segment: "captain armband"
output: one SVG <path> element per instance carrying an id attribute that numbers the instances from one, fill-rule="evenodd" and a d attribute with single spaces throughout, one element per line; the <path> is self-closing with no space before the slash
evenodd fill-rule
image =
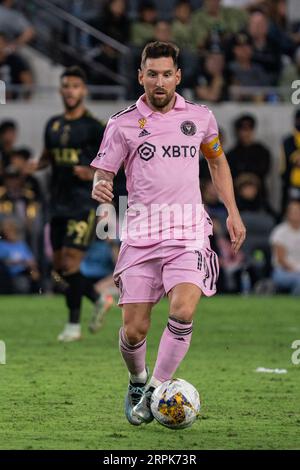
<path id="1" fill-rule="evenodd" d="M 203 143 L 200 145 L 200 149 L 203 155 L 206 159 L 210 159 L 218 157 L 222 155 L 223 154 L 223 150 L 218 136 L 214 138 L 214 139 L 207 143 Z"/>

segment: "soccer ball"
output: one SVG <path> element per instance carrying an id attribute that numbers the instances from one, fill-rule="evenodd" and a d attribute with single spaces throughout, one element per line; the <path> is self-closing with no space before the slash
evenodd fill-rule
<path id="1" fill-rule="evenodd" d="M 166 381 L 154 390 L 151 400 L 151 411 L 156 420 L 161 424 L 172 429 L 183 429 L 191 426 L 198 417 L 200 409 L 200 399 L 199 394 L 195 387 L 186 381 L 185 380 L 176 378 L 176 379 Z"/>

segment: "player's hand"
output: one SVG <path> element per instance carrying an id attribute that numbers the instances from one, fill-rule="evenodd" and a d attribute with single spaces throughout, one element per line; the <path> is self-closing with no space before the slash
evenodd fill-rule
<path id="1" fill-rule="evenodd" d="M 111 202 L 114 196 L 112 190 L 113 192 L 113 186 L 112 182 L 105 180 L 99 180 L 95 185 L 92 192 L 92 198 L 101 203 L 107 202 Z"/>
<path id="2" fill-rule="evenodd" d="M 80 179 L 84 181 L 90 181 L 93 179 L 94 171 L 90 168 L 86 166 L 79 165 L 75 165 L 77 166 L 74 166 L 74 174 Z"/>
<path id="3" fill-rule="evenodd" d="M 226 223 L 232 245 L 232 248 L 235 255 L 239 250 L 246 237 L 246 229 L 238 212 L 236 214 L 228 216 Z"/>

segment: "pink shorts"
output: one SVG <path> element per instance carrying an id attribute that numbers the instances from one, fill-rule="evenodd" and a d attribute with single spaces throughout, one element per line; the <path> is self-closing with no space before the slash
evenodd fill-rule
<path id="1" fill-rule="evenodd" d="M 149 247 L 137 247 L 129 245 L 123 242 L 120 251 L 118 261 L 115 268 L 114 275 L 115 282 L 120 291 L 119 305 L 126 303 L 142 303 L 147 302 L 156 303 L 175 286 L 181 283 L 191 283 L 197 285 L 206 296 L 211 296 L 215 294 L 216 290 L 216 284 L 219 273 L 219 266 L 216 253 L 210 249 L 209 240 L 201 250 L 189 250 L 184 246 L 169 246 L 162 242 Z"/>

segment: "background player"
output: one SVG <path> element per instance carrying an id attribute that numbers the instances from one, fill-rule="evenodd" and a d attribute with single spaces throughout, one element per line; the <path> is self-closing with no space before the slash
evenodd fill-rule
<path id="1" fill-rule="evenodd" d="M 155 42 L 147 45 L 142 54 L 139 81 L 146 93 L 134 105 L 112 117 L 108 124 L 98 155 L 91 164 L 97 168 L 93 192 L 93 198 L 100 202 L 110 202 L 113 196 L 112 181 L 120 166 L 124 162 L 129 198 L 127 220 L 129 236 L 123 242 L 114 276 L 121 288 L 120 304 L 123 310 L 123 327 L 120 331 L 120 350 L 130 374 L 130 381 L 125 406 L 125 413 L 130 423 L 136 425 L 153 420 L 150 408 L 151 395 L 156 387 L 172 377 L 189 349 L 192 333 L 192 320 L 201 294 L 214 295 L 218 271 L 216 255 L 210 248 L 209 237 L 212 233 L 211 222 L 203 208 L 201 218 L 190 221 L 191 226 L 183 226 L 183 236 L 176 238 L 155 240 L 144 235 L 134 239 L 130 230 L 136 220 L 133 209 L 137 202 L 150 209 L 153 204 L 166 204 L 170 207 L 174 204 L 195 206 L 201 203 L 199 184 L 199 146 L 207 159 L 213 182 L 228 211 L 227 225 L 230 235 L 234 252 L 239 249 L 245 237 L 245 229 L 236 206 L 230 171 L 218 137 L 218 129 L 214 116 L 208 108 L 185 101 L 175 90 L 181 79 L 181 73 L 178 67 L 178 48 L 172 44 Z M 161 339 L 153 375 L 147 387 L 148 372 L 145 363 L 147 333 L 150 326 L 150 318 L 152 307 L 166 292 L 169 299 L 169 320 Z M 191 227 L 203 235 L 202 241 L 196 237 L 193 248 L 186 248 Z"/>
<path id="2" fill-rule="evenodd" d="M 39 162 L 34 165 L 35 169 L 41 169 L 51 165 L 52 171 L 50 193 L 50 234 L 53 251 L 54 280 L 58 282 L 64 281 L 66 302 L 69 312 L 69 320 L 62 332 L 58 337 L 58 341 L 73 341 L 81 338 L 80 316 L 81 302 L 83 294 L 95 303 L 96 313 L 94 321 L 108 308 L 111 300 L 102 301 L 95 290 L 91 281 L 84 277 L 80 271 L 80 263 L 94 235 L 95 219 L 95 202 L 91 200 L 90 195 L 94 171 L 89 167 L 92 157 L 98 148 L 102 138 L 104 127 L 98 120 L 93 117 L 85 107 L 84 100 L 87 94 L 86 80 L 85 73 L 78 66 L 67 68 L 61 76 L 61 82 L 60 91 L 64 106 L 64 113 L 53 117 L 48 121 L 45 131 L 45 144 L 43 153 Z"/>

